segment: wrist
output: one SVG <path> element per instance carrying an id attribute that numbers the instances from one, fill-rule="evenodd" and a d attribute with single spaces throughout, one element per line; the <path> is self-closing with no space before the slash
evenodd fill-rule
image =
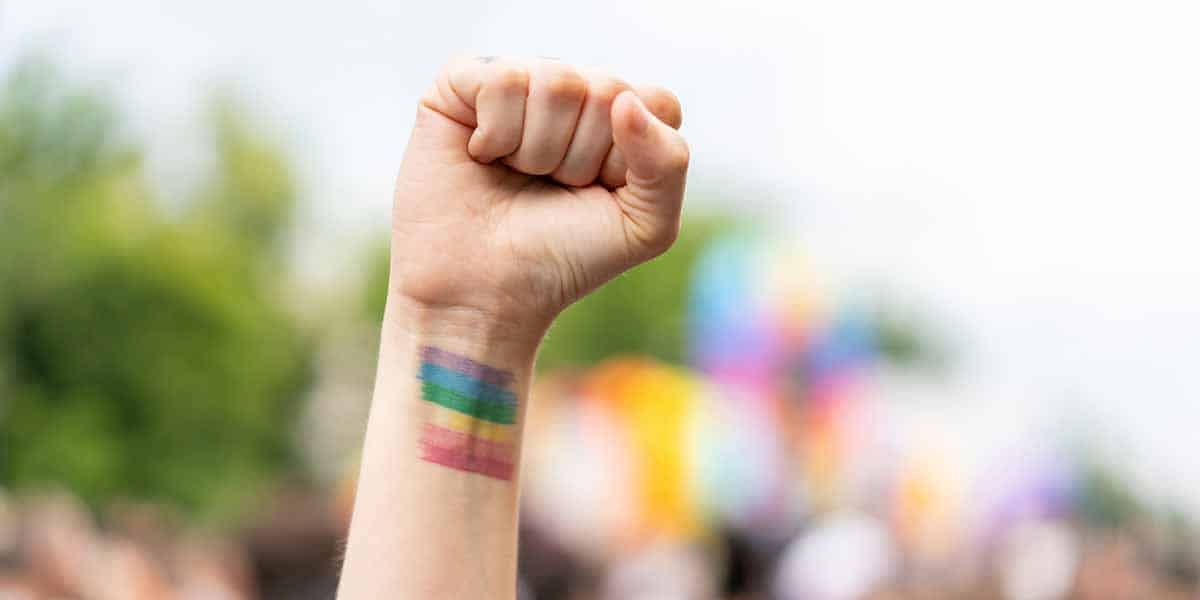
<path id="1" fill-rule="evenodd" d="M 393 291 L 387 299 L 383 323 L 383 335 L 387 338 L 404 338 L 418 344 L 432 344 L 479 357 L 504 357 L 504 361 L 518 368 L 525 362 L 531 363 L 551 320 L 527 312 L 504 307 L 484 308 L 475 306 L 439 304 L 419 300 Z"/>
<path id="2" fill-rule="evenodd" d="M 494 487 L 497 482 L 512 482 L 518 474 L 523 417 L 535 355 L 540 337 L 504 321 L 459 308 L 429 307 L 398 296 L 389 299 L 381 342 L 379 379 L 386 380 L 385 391 L 376 390 L 376 399 L 385 398 L 388 405 L 400 407 L 403 425 L 399 435 L 408 441 L 402 444 L 415 449 L 422 471 L 439 480 L 448 477 L 459 481 L 465 472 L 476 485 L 459 489 L 503 491 Z"/>

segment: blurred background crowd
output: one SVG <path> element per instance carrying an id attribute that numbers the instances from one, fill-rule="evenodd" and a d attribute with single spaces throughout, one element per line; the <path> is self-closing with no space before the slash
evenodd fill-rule
<path id="1" fill-rule="evenodd" d="M 642 41 L 684 100 L 696 163 L 683 234 L 674 249 L 569 309 L 551 331 L 540 355 L 525 434 L 519 592 L 526 600 L 1200 599 L 1200 475 L 1188 436 L 1195 422 L 1196 272 L 1166 239 L 1176 230 L 1132 217 L 1111 229 L 1126 245 L 1111 250 L 1106 208 L 1037 210 L 1010 217 L 1011 263 L 972 246 L 979 222 L 954 205 L 972 200 L 1003 229 L 992 199 L 954 177 L 922 184 L 932 147 L 913 141 L 914 154 L 877 172 L 865 167 L 898 147 L 850 133 L 833 144 L 812 123 L 777 127 L 813 134 L 811 147 L 748 131 L 751 142 L 835 173 L 826 180 L 745 154 L 734 93 L 687 94 L 714 85 L 684 54 L 695 41 Z M 409 104 L 381 107 L 361 80 L 326 67 L 382 69 L 367 8 L 321 26 L 335 33 L 362 25 L 362 39 L 317 49 L 336 58 L 290 74 L 269 72 L 268 41 L 220 13 L 176 13 L 116 2 L 109 17 L 69 3 L 58 8 L 0 7 L 0 92 L 0 600 L 224 600 L 333 598 L 350 509 L 387 281 L 387 182 L 401 151 Z M 183 36 L 173 51 L 170 31 L 209 32 L 251 57 L 229 82 L 208 86 L 188 111 L 165 111 L 127 81 L 172 81 L 114 74 L 106 53 L 148 72 L 201 69 L 209 46 Z M 379 148 L 373 182 L 311 146 L 355 142 L 304 124 L 313 107 L 291 112 L 264 95 L 303 89 L 363 136 L 371 129 L 348 106 L 373 115 L 403 113 L 361 145 Z M 764 15 L 728 17 L 698 5 L 696 31 L 722 21 L 730 37 L 702 47 L 718 66 L 758 60 L 782 42 L 777 28 L 754 38 Z M 1194 176 L 1170 167 L 1198 157 L 1193 137 L 1144 170 L 1122 163 L 1161 197 L 1155 214 L 1169 221 L 1185 216 L 1170 200 L 1195 190 Z M 1194 81 L 1161 102 L 1175 128 L 1157 138 L 1121 130 L 1133 116 L 1109 115 L 1113 139 L 1165 142 L 1197 130 Z M 1050 25 L 1092 19 L 1073 39 L 1102 60 L 1109 46 L 1095 43 L 1125 15 L 1063 5 L 1045 14 Z M 513 29 L 500 43 L 558 26 L 472 5 L 473 18 L 443 6 L 431 19 Z M 836 9 L 813 9 L 811 50 L 838 56 Z M 785 98 L 786 76 L 730 68 L 730 79 Z M 591 17 L 622 26 L 663 27 L 659 6 L 638 21 L 619 3 Z M 391 76 L 412 80 L 381 95 L 411 101 L 440 58 Z M 281 43 L 303 56 L 301 37 L 326 15 L 301 11 Z M 1173 57 L 1176 26 L 1130 25 Z M 1038 53 L 1012 55 L 1014 61 L 1075 56 L 1030 29 Z M 1056 180 L 1014 157 L 1004 171 L 1030 177 L 1052 198 Z M 970 265 L 960 281 L 920 260 L 925 251 Z M 984 18 L 935 3 L 905 17 L 914 28 L 925 10 L 968 22 Z M 1033 285 L 1014 275 L 1025 245 L 1038 267 Z M 816 103 L 816 122 L 834 130 L 846 114 Z M 1103 204 L 1109 195 L 1064 192 L 1063 203 Z M 1079 227 L 1075 238 L 1043 235 L 1058 213 L 1058 228 Z M 543 40 L 579 50 L 589 44 L 560 33 Z M 855 140 L 840 168 L 824 152 Z M 356 47 L 375 56 L 374 66 L 353 61 Z M 947 202 L 905 200 L 923 189 Z M 49 41 L 35 34 L 57 27 L 69 35 Z M 966 165 L 962 178 L 986 179 L 987 172 Z M 1059 245 L 1088 246 L 1084 261 Z M 837 91 L 837 75 L 812 80 Z M 912 86 L 935 85 L 912 70 Z M 1125 179 L 1107 180 L 1120 197 Z M 1021 14 L 992 16 L 1011 25 Z"/>

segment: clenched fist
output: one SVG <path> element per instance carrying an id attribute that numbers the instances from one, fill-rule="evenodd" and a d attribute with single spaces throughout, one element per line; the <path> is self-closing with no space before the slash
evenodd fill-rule
<path id="1" fill-rule="evenodd" d="M 478 319 L 511 325 L 511 335 L 540 335 L 560 310 L 618 274 L 667 250 L 677 235 L 689 156 L 687 145 L 676 130 L 682 118 L 678 102 L 671 93 L 655 88 L 633 88 L 615 76 L 578 69 L 554 60 L 481 57 L 451 60 L 421 100 L 414 129 L 400 171 L 394 201 L 391 291 L 398 310 L 437 310 L 442 318 L 457 319 L 466 326 Z"/>

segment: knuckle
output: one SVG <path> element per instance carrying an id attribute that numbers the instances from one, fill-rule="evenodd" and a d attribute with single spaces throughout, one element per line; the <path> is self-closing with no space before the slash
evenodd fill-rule
<path id="1" fill-rule="evenodd" d="M 438 74 L 437 79 L 440 81 L 449 82 L 453 84 L 460 84 L 469 78 L 474 68 L 474 63 L 466 57 L 462 56 L 455 56 L 450 59 L 443 65 Z"/>
<path id="2" fill-rule="evenodd" d="M 623 91 L 630 89 L 629 85 L 621 79 L 614 77 L 602 77 L 592 81 L 589 85 L 588 94 L 589 98 L 594 98 L 598 101 L 604 103 L 609 104 Z"/>
<path id="3" fill-rule="evenodd" d="M 650 110 L 664 122 L 674 127 L 678 127 L 682 122 L 682 107 L 678 98 L 672 91 L 659 87 L 653 87 L 645 100 Z"/>
<path id="4" fill-rule="evenodd" d="M 497 67 L 490 77 L 490 84 L 499 90 L 507 92 L 522 92 L 528 87 L 529 79 L 529 74 L 527 70 L 515 65 L 504 65 Z"/>
<path id="5" fill-rule="evenodd" d="M 570 101 L 581 101 L 587 93 L 588 87 L 586 80 L 573 68 L 564 66 L 546 70 L 542 86 L 546 94 L 552 98 Z"/>
<path id="6" fill-rule="evenodd" d="M 689 166 L 690 160 L 690 149 L 686 143 L 680 139 L 674 150 L 668 154 L 666 161 L 666 166 L 673 171 L 685 172 Z"/>

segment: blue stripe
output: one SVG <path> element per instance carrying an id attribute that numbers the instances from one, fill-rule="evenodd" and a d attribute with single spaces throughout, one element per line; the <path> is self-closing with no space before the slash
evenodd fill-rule
<path id="1" fill-rule="evenodd" d="M 423 363 L 420 368 L 419 379 L 466 396 L 487 402 L 511 406 L 516 406 L 516 398 L 514 393 L 491 384 L 469 376 L 463 373 L 447 369 L 438 365 L 430 363 Z"/>

